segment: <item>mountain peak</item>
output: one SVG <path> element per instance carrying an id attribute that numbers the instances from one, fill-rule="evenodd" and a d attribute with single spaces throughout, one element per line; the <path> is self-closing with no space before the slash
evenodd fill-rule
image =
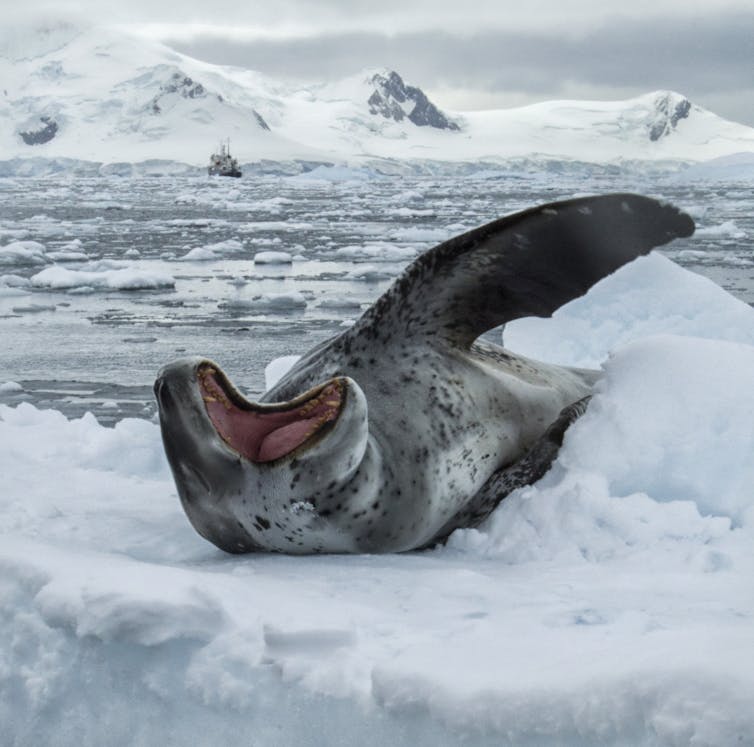
<path id="1" fill-rule="evenodd" d="M 691 102 L 681 94 L 671 91 L 658 91 L 650 95 L 654 98 L 653 106 L 654 110 L 654 116 L 648 124 L 649 139 L 654 142 L 671 134 L 676 128 L 681 120 L 688 118 L 692 108 Z"/>
<path id="2" fill-rule="evenodd" d="M 396 71 L 386 70 L 372 74 L 369 82 L 374 88 L 368 102 L 370 113 L 400 122 L 406 118 L 417 126 L 426 126 L 445 130 L 460 131 L 459 125 L 447 117 L 431 102 L 423 91 L 416 87 L 407 85 Z"/>

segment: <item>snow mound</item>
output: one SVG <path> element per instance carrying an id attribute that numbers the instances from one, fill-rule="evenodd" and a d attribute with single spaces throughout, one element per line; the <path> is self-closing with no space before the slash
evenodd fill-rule
<path id="1" fill-rule="evenodd" d="M 717 339 L 754 344 L 754 309 L 729 294 L 707 278 L 684 270 L 661 254 L 654 252 L 633 262 L 598 283 L 584 296 L 557 310 L 551 319 L 526 318 L 507 324 L 504 331 L 504 343 L 511 351 L 537 359 L 572 366 L 599 367 L 612 349 L 638 338 L 664 333 Z"/>
<path id="2" fill-rule="evenodd" d="M 754 464 L 748 456 L 754 447 L 750 416 L 754 403 L 754 391 L 749 385 L 754 368 L 754 346 L 673 336 L 659 336 L 631 343 L 612 356 L 586 414 L 568 431 L 556 468 L 541 482 L 524 490 L 520 500 L 503 502 L 483 530 L 457 532 L 449 545 L 491 555 L 514 564 L 526 559 L 551 559 L 565 555 L 599 561 L 664 545 L 688 545 L 689 561 L 709 570 L 731 567 L 732 558 L 714 548 L 715 541 L 730 535 L 733 525 L 754 532 L 754 501 L 750 492 L 754 479 Z"/>

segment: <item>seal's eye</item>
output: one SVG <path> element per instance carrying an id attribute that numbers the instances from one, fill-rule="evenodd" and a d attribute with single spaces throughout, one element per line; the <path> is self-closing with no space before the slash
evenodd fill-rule
<path id="1" fill-rule="evenodd" d="M 268 462 L 276 460 L 294 451 L 318 434 L 322 433 L 337 419 L 344 401 L 343 383 L 337 380 L 328 383 L 288 403 L 268 405 L 255 405 L 242 398 L 228 383 L 224 375 L 212 366 L 202 366 L 198 372 L 198 382 L 208 415 L 220 437 L 232 448 L 248 460 L 254 462 Z"/>

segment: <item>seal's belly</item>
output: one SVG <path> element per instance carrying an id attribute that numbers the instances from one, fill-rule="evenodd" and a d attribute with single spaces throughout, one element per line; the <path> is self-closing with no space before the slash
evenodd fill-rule
<path id="1" fill-rule="evenodd" d="M 371 408 L 370 428 L 383 456 L 382 492 L 387 504 L 396 507 L 389 515 L 380 517 L 379 537 L 397 551 L 429 542 L 447 521 L 469 503 L 494 472 L 520 458 L 534 442 L 542 436 L 564 407 L 589 393 L 590 386 L 576 374 L 556 368 L 533 369 L 536 375 L 520 375 L 519 371 L 472 361 L 466 365 L 462 376 L 451 370 L 436 383 L 408 385 L 407 399 L 412 403 L 410 418 L 405 410 L 381 411 Z"/>

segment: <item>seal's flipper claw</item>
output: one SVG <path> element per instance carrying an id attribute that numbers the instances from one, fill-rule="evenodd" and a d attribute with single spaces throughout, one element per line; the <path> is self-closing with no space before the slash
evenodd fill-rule
<path id="1" fill-rule="evenodd" d="M 535 483 L 549 471 L 559 452 L 566 430 L 586 411 L 591 394 L 564 408 L 547 430 L 519 460 L 498 470 L 492 474 L 473 499 L 461 513 L 455 515 L 438 537 L 440 541 L 444 540 L 457 528 L 478 526 L 509 494 L 518 488 Z"/>

